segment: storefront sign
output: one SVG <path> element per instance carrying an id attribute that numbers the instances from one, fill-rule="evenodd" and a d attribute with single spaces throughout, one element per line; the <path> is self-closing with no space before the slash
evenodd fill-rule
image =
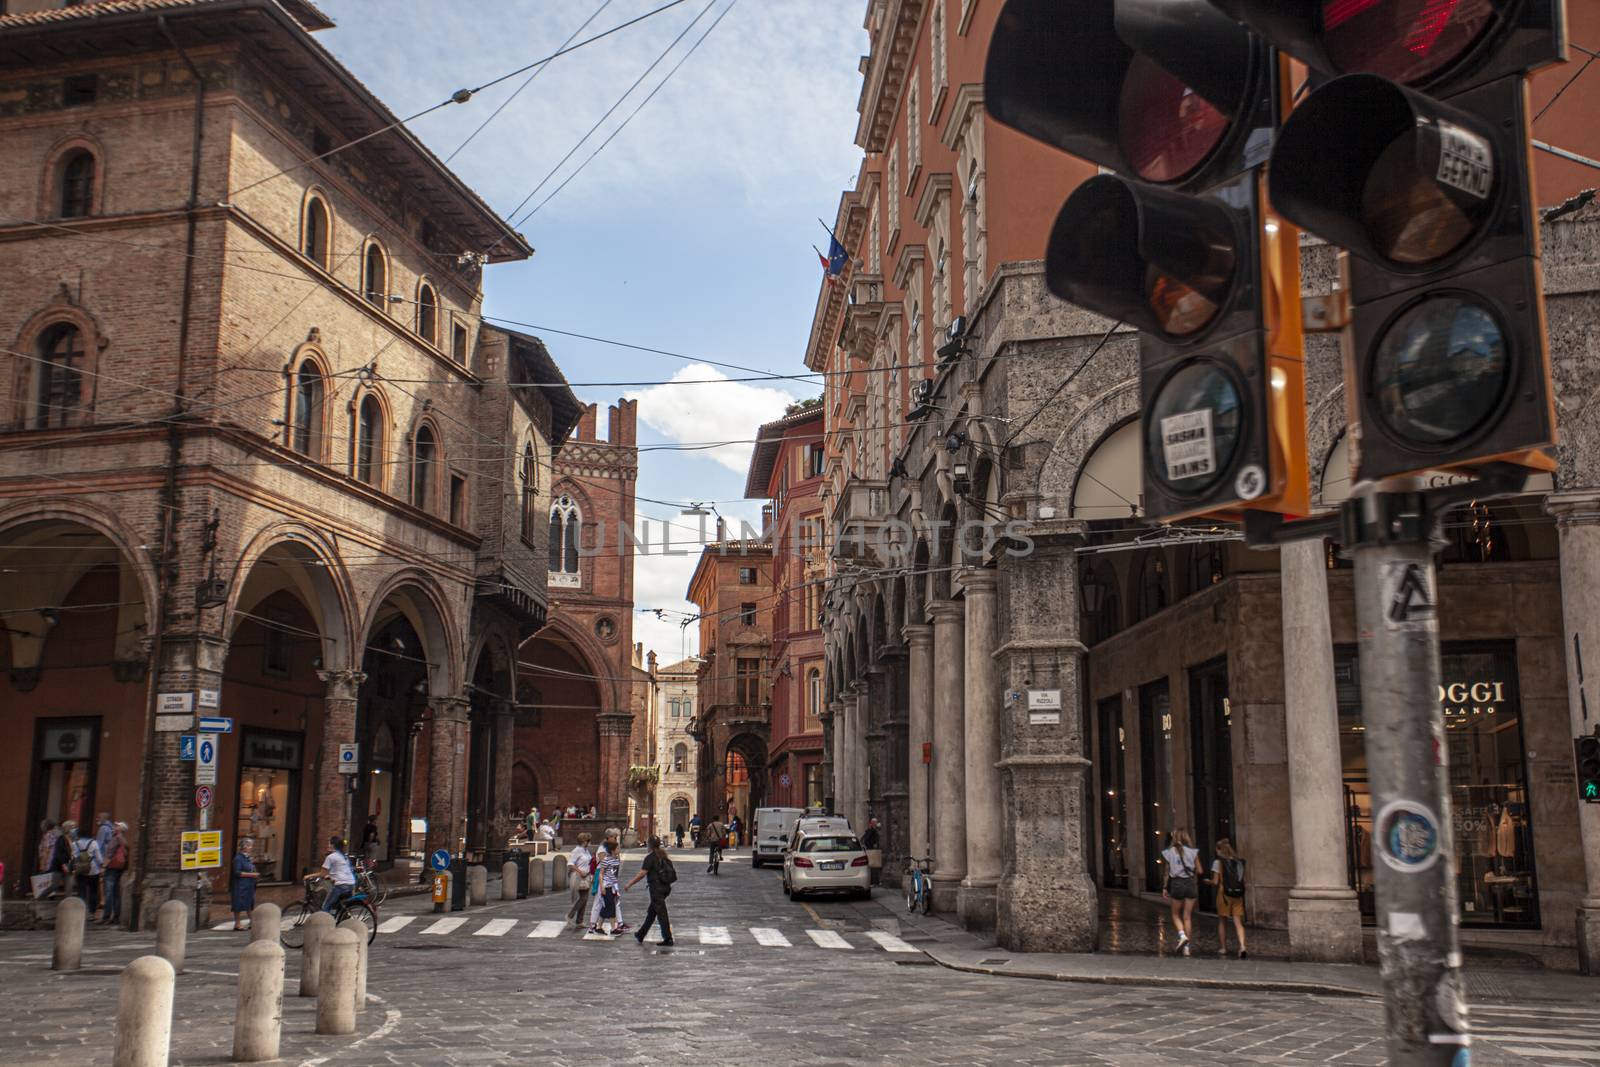
<path id="1" fill-rule="evenodd" d="M 301 739 L 297 737 L 249 733 L 245 735 L 242 763 L 247 766 L 275 768 L 298 769 L 301 764 Z"/>
<path id="2" fill-rule="evenodd" d="M 1376 838 L 1384 862 L 1394 870 L 1409 873 L 1418 873 L 1428 870 L 1438 861 L 1440 853 L 1440 831 L 1437 816 L 1423 804 L 1399 799 L 1387 805 L 1378 813 L 1376 821 Z"/>
<path id="3" fill-rule="evenodd" d="M 205 831 L 183 831 L 181 839 L 181 870 L 194 870 L 219 868 L 222 864 L 222 833 L 219 829 Z"/>
<path id="4" fill-rule="evenodd" d="M 1507 698 L 1504 681 L 1476 681 L 1472 682 L 1456 682 L 1441 684 L 1438 688 L 1438 699 L 1446 716 L 1460 716 L 1486 714 L 1495 714 L 1498 707 L 1503 706 Z"/>

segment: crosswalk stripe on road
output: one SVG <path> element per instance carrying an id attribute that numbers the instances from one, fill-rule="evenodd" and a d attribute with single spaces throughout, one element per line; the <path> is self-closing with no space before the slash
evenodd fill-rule
<path id="1" fill-rule="evenodd" d="M 457 918 L 453 917 L 439 920 L 420 932 L 425 935 L 447 935 L 468 922 L 465 918 Z"/>
<path id="2" fill-rule="evenodd" d="M 473 932 L 473 936 L 491 936 L 496 937 L 503 936 L 517 925 L 518 920 L 509 918 L 492 919 L 481 928 Z"/>
<path id="3" fill-rule="evenodd" d="M 751 927 L 750 932 L 761 946 L 783 948 L 792 947 L 790 942 L 781 931 L 773 928 Z"/>
<path id="4" fill-rule="evenodd" d="M 831 930 L 807 929 L 806 933 L 817 946 L 822 948 L 850 950 L 854 947 L 838 933 Z"/>
<path id="5" fill-rule="evenodd" d="M 865 931 L 865 936 L 876 943 L 887 951 L 897 953 L 915 953 L 919 950 L 895 935 L 881 930 Z"/>
<path id="6" fill-rule="evenodd" d="M 459 932 L 476 937 L 504 937 L 521 926 L 523 920 L 516 918 L 485 918 L 480 924 L 461 916 L 440 917 L 425 926 L 416 922 L 429 916 L 412 914 L 389 917 L 378 926 L 378 933 L 393 934 L 405 931 L 434 936 L 445 936 Z M 691 938 L 706 946 L 732 946 L 741 942 L 748 943 L 743 932 L 725 925 L 701 925 L 692 929 Z M 914 954 L 923 951 L 888 930 L 855 931 L 880 950 L 898 954 Z M 788 935 L 777 927 L 751 926 L 744 929 L 757 946 L 770 949 L 787 949 L 797 947 Z M 860 947 L 838 931 L 829 929 L 805 929 L 805 935 L 816 948 L 848 952 Z M 557 939 L 567 930 L 567 924 L 560 920 L 533 920 L 526 938 Z M 1522 1041 L 1545 1040 L 1508 1022 L 1499 1041 Z M 612 940 L 604 935 L 592 935 L 591 939 Z M 1496 1028 L 1488 1027 L 1486 1036 L 1493 1036 Z"/>
<path id="7" fill-rule="evenodd" d="M 550 920 L 543 920 L 537 922 L 534 928 L 527 936 L 531 938 L 558 938 L 565 928 L 566 923 L 562 921 Z"/>
<path id="8" fill-rule="evenodd" d="M 731 933 L 727 927 L 719 926 L 699 926 L 698 931 L 698 937 L 699 943 L 709 945 L 732 945 Z"/>
<path id="9" fill-rule="evenodd" d="M 378 933 L 395 933 L 412 923 L 418 917 L 414 915 L 402 915 L 389 918 L 378 926 Z"/>
<path id="10" fill-rule="evenodd" d="M 1506 1052 L 1531 1058 L 1546 1057 L 1553 1057 L 1565 1060 L 1569 1059 L 1587 1062 L 1600 1062 L 1600 1052 L 1586 1052 L 1559 1050 L 1546 1048 L 1503 1045 Z"/>

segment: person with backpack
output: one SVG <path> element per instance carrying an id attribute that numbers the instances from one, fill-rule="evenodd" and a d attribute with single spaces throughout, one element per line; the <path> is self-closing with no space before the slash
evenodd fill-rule
<path id="1" fill-rule="evenodd" d="M 642 944 L 653 923 L 659 921 L 661 937 L 660 944 L 666 946 L 674 945 L 666 900 L 677 877 L 676 871 L 659 837 L 651 836 L 649 840 L 649 855 L 644 859 L 641 869 L 623 890 L 630 889 L 642 879 L 646 879 L 650 903 L 643 922 L 634 936 Z"/>
<path id="2" fill-rule="evenodd" d="M 718 874 L 724 846 L 728 832 L 720 820 L 714 818 L 705 828 L 705 836 L 708 848 L 708 864 L 707 873 Z"/>
<path id="3" fill-rule="evenodd" d="M 1166 876 L 1162 897 L 1169 902 L 1173 924 L 1178 934 L 1176 951 L 1185 957 L 1191 955 L 1193 915 L 1198 899 L 1198 852 L 1188 831 L 1182 828 L 1172 831 L 1170 847 L 1161 853 L 1166 865 Z"/>
<path id="4" fill-rule="evenodd" d="M 101 889 L 102 903 L 102 917 L 99 921 L 103 925 L 114 925 L 120 922 L 121 908 L 120 882 L 128 866 L 129 852 L 126 836 L 127 824 L 123 822 L 115 822 L 108 846 L 105 850 Z"/>
<path id="5" fill-rule="evenodd" d="M 1234 850 L 1229 839 L 1223 838 L 1217 842 L 1210 883 L 1216 888 L 1216 909 L 1218 918 L 1219 956 L 1227 957 L 1227 925 L 1231 918 L 1239 946 L 1238 959 L 1248 959 L 1244 921 L 1245 914 L 1246 862 Z"/>
<path id="6" fill-rule="evenodd" d="M 87 911 L 91 913 L 99 909 L 99 884 L 104 859 L 97 841 L 87 825 L 77 829 L 76 838 L 71 847 L 71 872 L 74 878 L 77 893 L 85 903 Z"/>

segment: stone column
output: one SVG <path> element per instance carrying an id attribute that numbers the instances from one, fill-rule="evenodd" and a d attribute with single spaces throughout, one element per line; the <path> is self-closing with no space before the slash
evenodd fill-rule
<path id="1" fill-rule="evenodd" d="M 627 779 L 630 761 L 629 746 L 633 716 L 626 713 L 603 713 L 597 717 L 600 748 L 599 758 L 600 796 L 599 800 L 600 814 L 604 817 L 615 817 L 621 825 L 627 814 Z"/>
<path id="2" fill-rule="evenodd" d="M 926 858 L 932 855 L 930 839 L 930 791 L 929 766 L 923 762 L 923 745 L 933 742 L 933 628 L 926 624 L 911 624 L 902 630 L 909 646 L 907 748 L 908 763 L 909 854 L 916 858 Z"/>
<path id="3" fill-rule="evenodd" d="M 1358 899 L 1348 883 L 1341 754 L 1324 550 L 1320 540 L 1289 543 L 1280 549 L 1286 733 L 1295 882 L 1287 902 L 1287 917 L 1291 954 L 1296 959 L 1330 962 L 1360 962 L 1364 952 Z"/>
<path id="4" fill-rule="evenodd" d="M 977 929 L 992 929 L 994 924 L 996 890 L 1001 872 L 1001 841 L 1002 833 L 1000 772 L 1003 678 L 995 656 L 998 647 L 997 576 L 993 570 L 973 569 L 963 572 L 960 578 L 965 600 L 965 714 L 966 872 L 958 897 L 958 912 L 964 925 Z"/>
<path id="5" fill-rule="evenodd" d="M 842 765 L 842 757 L 839 746 L 843 716 L 843 704 L 840 699 L 827 702 L 820 717 L 824 740 L 824 748 L 820 772 L 822 776 L 824 791 L 823 803 L 826 810 L 831 813 L 837 813 L 839 793 L 837 780 L 838 770 Z"/>
<path id="6" fill-rule="evenodd" d="M 877 817 L 881 823 L 880 838 L 887 833 L 888 811 L 885 800 L 888 783 L 885 721 L 887 717 L 888 687 L 885 669 L 880 664 L 868 672 L 866 687 L 860 697 L 862 740 L 861 760 L 863 788 L 861 793 L 860 822 L 853 825 L 863 833 L 870 817 Z"/>
<path id="7" fill-rule="evenodd" d="M 325 686 L 321 744 L 317 766 L 315 834 L 312 855 L 325 851 L 329 838 L 337 835 L 347 840 L 351 838 L 349 811 L 351 795 L 347 787 L 348 776 L 339 772 L 340 745 L 357 742 L 357 709 L 359 688 L 365 679 L 364 673 L 352 670 L 321 670 L 316 673 Z M 371 753 L 360 753 L 361 757 L 358 767 L 369 764 Z"/>
<path id="8" fill-rule="evenodd" d="M 431 712 L 427 789 L 427 821 L 426 847 L 429 853 L 442 847 L 454 855 L 463 847 L 465 838 L 465 779 L 469 702 L 459 697 L 432 697 L 429 701 Z"/>
<path id="9" fill-rule="evenodd" d="M 1546 508 L 1558 518 L 1560 573 L 1571 736 L 1592 734 L 1600 717 L 1600 608 L 1600 492 L 1549 495 Z M 1587 975 L 1600 975 L 1600 806 L 1576 799 L 1573 787 L 1567 785 L 1568 803 L 1576 803 L 1580 847 L 1586 878 L 1575 918 L 1580 970 Z"/>
<path id="10" fill-rule="evenodd" d="M 487 846 L 496 853 L 502 852 L 506 842 L 512 834 L 512 781 L 515 750 L 515 726 L 514 705 L 513 701 L 496 701 L 493 710 L 493 770 L 489 800 L 491 818 Z"/>
<path id="11" fill-rule="evenodd" d="M 883 885 L 898 886 L 909 854 L 909 786 L 908 745 L 909 713 L 907 705 L 907 653 L 903 647 L 893 647 L 884 653 L 886 684 L 885 688 L 884 753 L 885 779 L 883 793 L 884 806 L 882 816 L 884 851 Z"/>
<path id="12" fill-rule="evenodd" d="M 860 726 L 860 681 L 854 681 L 849 687 L 843 702 L 843 710 L 840 722 L 840 759 L 838 813 L 856 827 L 858 805 L 862 803 L 864 787 L 859 765 L 862 742 Z"/>
<path id="13" fill-rule="evenodd" d="M 933 780 L 934 908 L 944 912 L 956 911 L 959 884 L 966 874 L 965 718 L 965 609 L 959 602 L 936 601 L 927 608 L 934 634 Z"/>

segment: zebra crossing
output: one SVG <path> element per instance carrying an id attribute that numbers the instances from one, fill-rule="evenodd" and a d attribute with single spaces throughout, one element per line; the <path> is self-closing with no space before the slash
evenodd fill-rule
<path id="1" fill-rule="evenodd" d="M 1474 1041 L 1479 1044 L 1488 1043 L 1501 1052 L 1509 1053 L 1542 1065 L 1580 1067 L 1585 1064 L 1600 1064 L 1600 1027 L 1592 1008 L 1551 1005 L 1522 1005 L 1500 1008 L 1474 1002 L 1471 1008 L 1470 1016 Z"/>
<path id="2" fill-rule="evenodd" d="M 559 939 L 566 930 L 565 922 L 557 920 L 526 920 L 514 918 L 494 918 L 480 922 L 464 917 L 409 914 L 390 917 L 378 925 L 379 934 L 413 934 L 436 937 L 456 935 L 491 938 L 522 937 L 536 939 Z M 676 941 L 710 947 L 754 946 L 767 949 L 792 949 L 798 944 L 783 931 L 774 927 L 753 926 L 743 928 L 707 924 L 678 927 Z M 858 944 L 838 930 L 809 928 L 804 930 L 806 941 L 797 943 L 829 951 L 879 950 L 897 954 L 916 954 L 922 951 L 895 934 L 884 930 L 851 931 L 850 936 L 859 936 L 866 943 Z M 650 943 L 654 943 L 659 935 L 651 934 Z"/>

